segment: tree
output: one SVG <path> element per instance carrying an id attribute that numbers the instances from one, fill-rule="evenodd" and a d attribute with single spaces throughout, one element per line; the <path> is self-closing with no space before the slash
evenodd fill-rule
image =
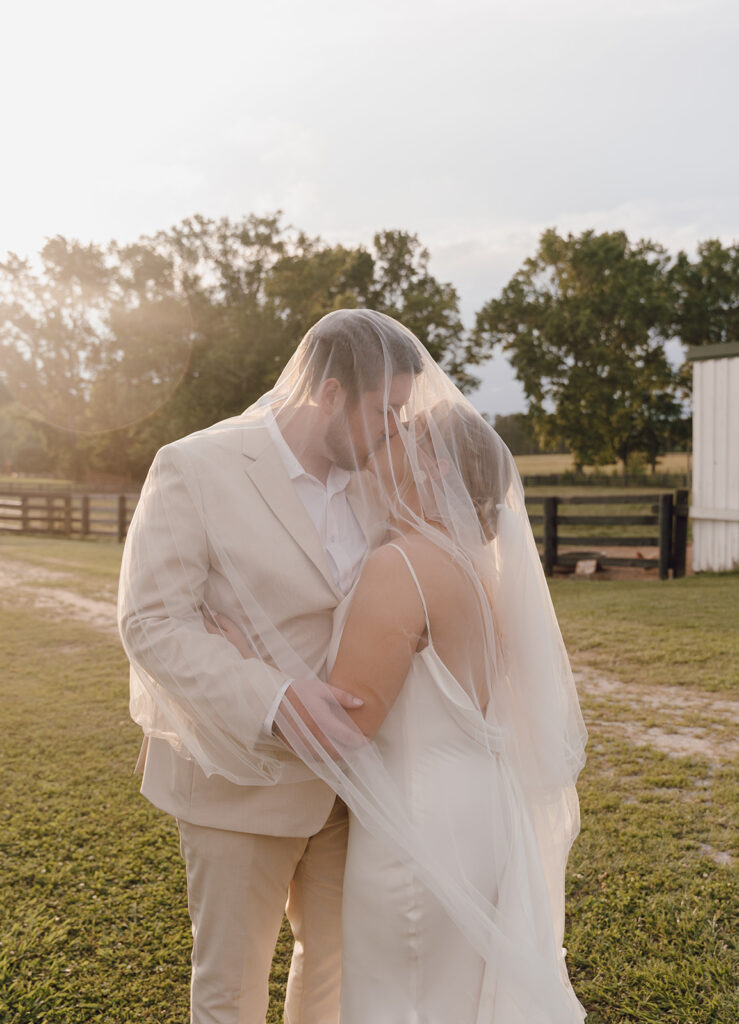
<path id="1" fill-rule="evenodd" d="M 528 258 L 497 299 L 490 300 L 477 315 L 475 339 L 489 351 L 499 344 L 508 354 L 528 399 L 529 415 L 540 441 L 546 448 L 563 441 L 573 453 L 577 466 L 622 460 L 625 473 L 631 454 L 645 451 L 653 461 L 667 446 L 676 423 L 682 419 L 678 377 L 666 356 L 664 344 L 672 317 L 671 292 L 666 276 L 668 257 L 663 247 L 645 240 L 632 245 L 623 232 L 561 236 L 553 229 L 543 232 L 535 258 Z"/>
<path id="2" fill-rule="evenodd" d="M 189 358 L 192 327 L 188 306 L 178 288 L 172 266 L 141 246 L 121 248 L 112 243 L 105 249 L 57 237 L 45 243 L 36 266 L 12 255 L 0 267 L 0 377 L 24 413 L 40 425 L 59 470 L 78 478 L 84 475 L 91 448 L 88 437 L 143 420 L 166 401 L 178 385 Z"/>
<path id="3" fill-rule="evenodd" d="M 309 325 L 334 308 L 364 306 L 378 308 L 405 321 L 463 388 L 473 383 L 465 367 L 477 355 L 460 322 L 457 293 L 451 285 L 438 282 L 429 271 L 429 255 L 414 235 L 399 231 L 378 233 L 371 248 L 332 246 L 283 225 L 279 214 L 215 220 L 197 216 L 131 245 L 86 246 L 59 237 L 43 248 L 38 266 L 11 256 L 0 267 L 0 379 L 36 420 L 58 469 L 79 479 L 91 471 L 115 471 L 122 476 L 143 476 L 157 448 L 173 439 L 242 411 L 272 386 Z"/>
<path id="4" fill-rule="evenodd" d="M 536 439 L 527 415 L 523 413 L 514 413 L 507 415 L 497 414 L 492 425 L 510 450 L 513 455 L 534 454 L 539 454 L 542 450 Z"/>
<path id="5" fill-rule="evenodd" d="M 372 257 L 363 248 L 350 249 L 340 245 L 329 247 L 317 240 L 301 235 L 291 250 L 277 261 L 266 284 L 266 294 L 274 311 L 284 325 L 291 338 L 297 342 L 312 324 L 326 314 L 336 309 L 364 306 L 372 283 L 374 268 Z"/>
<path id="6" fill-rule="evenodd" d="M 421 244 L 417 235 L 395 230 L 375 233 L 372 254 L 374 269 L 373 281 L 365 305 L 395 317 L 416 334 L 432 356 L 463 391 L 472 390 L 479 381 L 469 373 L 468 366 L 479 362 L 476 341 L 464 331 L 459 310 L 459 299 L 456 289 L 449 283 L 440 283 L 429 271 L 430 254 Z"/>
<path id="7" fill-rule="evenodd" d="M 283 326 L 273 313 L 267 294 L 267 284 L 276 264 L 291 242 L 291 234 L 279 224 L 279 215 L 264 217 L 251 216 L 235 221 L 225 218 L 215 221 L 197 216 L 144 242 L 173 261 L 182 280 L 188 301 L 194 334 L 190 362 L 178 390 L 157 417 L 171 439 L 240 412 L 273 384 L 290 348 Z"/>
<path id="8" fill-rule="evenodd" d="M 371 249 L 329 246 L 301 235 L 293 249 L 276 263 L 266 286 L 266 292 L 279 316 L 297 339 L 320 317 L 334 309 L 362 307 L 375 309 L 399 320 L 415 333 L 432 355 L 464 391 L 477 383 L 465 368 L 471 360 L 469 341 L 460 318 L 458 294 L 451 284 L 439 282 L 429 271 L 429 254 L 415 234 L 396 230 L 375 233 Z"/>
<path id="9" fill-rule="evenodd" d="M 50 469 L 51 457 L 45 445 L 42 432 L 20 405 L 14 401 L 12 394 L 0 380 L 0 475 L 19 471 L 22 467 L 25 471 L 45 472 Z"/>
<path id="10" fill-rule="evenodd" d="M 688 347 L 739 341 L 739 244 L 724 247 L 718 239 L 710 239 L 698 244 L 696 261 L 691 261 L 685 252 L 680 252 L 669 272 L 669 278 L 674 290 L 675 299 L 674 331 Z"/>

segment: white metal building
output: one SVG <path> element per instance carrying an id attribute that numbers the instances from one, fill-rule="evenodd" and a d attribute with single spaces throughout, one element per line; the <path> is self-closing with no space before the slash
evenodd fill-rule
<path id="1" fill-rule="evenodd" d="M 693 362 L 693 484 L 691 509 L 693 545 L 692 566 L 694 571 L 724 571 L 739 568 L 739 342 L 691 348 L 687 358 Z"/>

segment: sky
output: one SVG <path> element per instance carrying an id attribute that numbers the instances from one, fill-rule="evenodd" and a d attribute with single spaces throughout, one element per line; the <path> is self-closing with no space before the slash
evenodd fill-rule
<path id="1" fill-rule="evenodd" d="M 213 0 L 207 3 L 129 0 L 125 3 L 24 1 L 4 9 L 0 45 L 0 260 L 9 251 L 31 256 L 48 237 L 60 234 L 87 242 L 129 241 L 198 213 L 213 217 L 284 212 L 284 222 L 335 243 L 369 245 L 376 230 L 395 228 L 415 232 L 431 254 L 431 271 L 457 287 L 466 324 L 534 252 L 541 231 L 617 230 L 691 252 L 702 238 L 739 239 L 739 4 L 734 0 L 317 0 Z M 483 383 L 472 400 L 492 415 L 524 409 L 523 393 L 500 355 L 482 368 Z"/>

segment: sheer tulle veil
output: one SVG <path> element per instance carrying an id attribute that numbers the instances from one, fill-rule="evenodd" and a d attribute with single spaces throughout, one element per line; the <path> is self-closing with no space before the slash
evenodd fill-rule
<path id="1" fill-rule="evenodd" d="M 119 603 L 121 632 L 131 664 L 131 712 L 146 734 L 166 739 L 183 756 L 241 786 L 273 786 L 318 774 L 341 797 L 366 829 L 386 837 L 409 861 L 507 990 L 512 1020 L 572 1022 L 583 1015 L 569 986 L 561 949 L 564 929 L 564 872 L 569 851 L 580 827 L 575 783 L 583 764 L 586 735 L 570 667 L 527 516 L 521 480 L 509 450 L 408 329 L 386 315 L 368 310 L 337 310 L 309 329 L 272 389 L 243 413 L 160 450 L 144 486 L 124 554 Z M 375 743 L 365 739 L 337 702 L 323 695 L 321 729 L 309 727 L 317 685 L 326 680 L 326 643 L 301 647 L 290 624 L 264 608 L 265 587 L 290 587 L 289 579 L 246 578 L 235 567 L 237 545 L 250 543 L 248 522 L 233 532 L 215 530 L 213 509 L 233 496 L 246 450 L 269 446 L 275 423 L 299 461 L 320 436 L 321 452 L 350 477 L 346 490 L 369 549 L 411 530 L 444 550 L 466 577 L 476 608 L 454 676 L 482 730 L 503 731 L 503 752 L 491 745 L 490 760 L 504 758 L 517 808 L 502 822 L 484 805 L 477 810 L 479 843 L 494 842 L 503 830 L 526 830 L 531 839 L 523 848 L 519 837 L 506 838 L 511 862 L 528 849 L 526 871 L 549 899 L 548 933 L 517 919 L 506 900 L 504 870 L 496 893 L 479 891 L 466 875 L 461 858 L 429 848 L 416 829 Z M 205 619 L 219 611 L 238 624 L 253 651 L 245 660 L 224 637 L 206 633 Z M 194 580 L 183 593 L 180 570 L 197 546 L 207 546 L 213 579 Z M 288 679 L 302 704 L 281 702 L 274 721 L 281 738 L 263 728 L 276 695 Z M 137 579 L 158 567 L 156 607 L 137 603 Z M 176 506 L 166 501 L 174 480 L 180 497 Z M 172 554 L 164 564 L 155 554 L 164 547 Z M 521 878 L 522 865 L 510 863 L 510 872 Z M 201 657 L 206 634 L 208 658 Z"/>

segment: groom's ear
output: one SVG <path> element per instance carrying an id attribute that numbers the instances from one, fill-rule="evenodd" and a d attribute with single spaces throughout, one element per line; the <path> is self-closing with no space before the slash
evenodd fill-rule
<path id="1" fill-rule="evenodd" d="M 320 384 L 317 396 L 317 403 L 322 410 L 327 415 L 331 415 L 338 411 L 343 407 L 346 396 L 344 389 L 338 379 L 334 378 L 328 378 Z"/>

